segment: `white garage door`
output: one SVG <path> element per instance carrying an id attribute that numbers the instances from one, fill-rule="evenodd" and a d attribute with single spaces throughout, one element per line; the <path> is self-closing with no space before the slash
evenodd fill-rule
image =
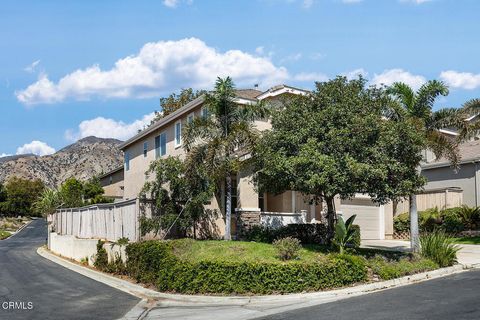
<path id="1" fill-rule="evenodd" d="M 381 207 L 374 204 L 368 199 L 354 199 L 350 200 L 342 200 L 340 211 L 344 219 L 345 220 L 356 213 L 354 224 L 360 225 L 361 239 L 384 239 L 384 229 L 382 226 L 383 220 Z"/>

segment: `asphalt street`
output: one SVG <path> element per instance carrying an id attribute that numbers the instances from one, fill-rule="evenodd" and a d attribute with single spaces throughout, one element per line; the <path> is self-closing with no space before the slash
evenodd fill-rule
<path id="1" fill-rule="evenodd" d="M 106 319 L 110 320 L 120 318 L 139 302 L 138 298 L 112 288 L 71 271 L 56 264 L 40 256 L 36 253 L 37 248 L 46 242 L 46 225 L 44 220 L 39 219 L 34 221 L 19 233 L 6 240 L 0 241 L 0 319 L 50 319 L 55 320 Z"/>
<path id="2" fill-rule="evenodd" d="M 366 319 L 371 320 L 395 320 L 406 319 L 410 320 L 423 319 L 447 320 L 480 319 L 480 270 L 474 270 L 442 278 L 374 293 L 326 304 L 291 311 L 266 317 L 258 318 L 264 320 L 285 320 L 289 319 L 302 320 L 311 320 L 315 319 L 328 320 Z"/>

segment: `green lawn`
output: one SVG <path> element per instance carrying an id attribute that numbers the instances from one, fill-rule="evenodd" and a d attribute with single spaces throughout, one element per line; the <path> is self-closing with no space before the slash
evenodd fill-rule
<path id="1" fill-rule="evenodd" d="M 464 237 L 462 238 L 454 238 L 454 242 L 460 244 L 472 244 L 477 245 L 475 244 L 480 244 L 480 237 Z"/>
<path id="2" fill-rule="evenodd" d="M 188 239 L 174 241 L 174 254 L 181 259 L 191 261 L 210 260 L 221 261 L 244 262 L 279 262 L 275 248 L 271 244 L 252 242 L 228 241 L 196 241 Z M 307 246 L 300 251 L 299 256 L 297 260 L 304 261 L 314 261 L 322 257 L 324 249 L 319 246 Z"/>
<path id="3" fill-rule="evenodd" d="M 0 240 L 3 240 L 9 237 L 12 234 L 9 232 L 4 230 L 0 230 Z"/>

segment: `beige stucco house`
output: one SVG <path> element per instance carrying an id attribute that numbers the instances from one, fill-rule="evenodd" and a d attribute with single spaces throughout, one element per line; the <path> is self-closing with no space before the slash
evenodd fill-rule
<path id="1" fill-rule="evenodd" d="M 176 156 L 185 157 L 185 152 L 182 146 L 181 132 L 186 123 L 197 117 L 204 116 L 206 110 L 203 106 L 204 97 L 199 97 L 173 113 L 165 117 L 125 142 L 120 146 L 124 153 L 124 167 L 123 198 L 127 200 L 136 198 L 141 190 L 146 180 L 146 172 L 151 162 L 161 157 Z M 289 191 L 279 195 L 257 193 L 252 182 L 252 173 L 247 171 L 238 173 L 233 179 L 233 193 L 234 214 L 239 215 L 256 214 L 264 222 L 280 221 L 284 223 L 300 221 L 308 222 L 321 220 L 323 208 L 321 204 L 310 204 L 309 197 L 294 191 Z M 372 203 L 368 197 L 360 195 L 354 199 L 345 201 L 337 200 L 336 209 L 344 218 L 357 213 L 356 223 L 360 225 L 363 239 L 378 239 L 391 238 L 393 231 L 393 213 L 391 205 L 379 206 Z M 262 100 L 275 104 L 281 104 L 288 96 L 306 94 L 308 91 L 284 85 L 278 85 L 264 92 L 252 89 L 237 90 L 236 102 L 240 104 L 252 104 Z M 224 189 L 221 196 L 213 198 L 209 206 L 224 214 Z M 256 127 L 261 131 L 271 129 L 269 119 L 256 121 Z M 215 222 L 221 235 L 224 233 L 225 225 L 223 215 Z M 233 225 L 237 219 L 232 219 Z M 235 230 L 234 224 L 231 230 Z"/>
<path id="2" fill-rule="evenodd" d="M 104 190 L 104 196 L 116 199 L 123 199 L 124 195 L 124 169 L 123 165 L 117 168 L 100 176 L 99 175 L 100 183 Z"/>

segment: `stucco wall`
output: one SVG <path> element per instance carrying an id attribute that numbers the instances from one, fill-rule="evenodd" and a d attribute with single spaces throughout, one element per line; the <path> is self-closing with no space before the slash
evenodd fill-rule
<path id="1" fill-rule="evenodd" d="M 73 236 L 67 235 L 59 235 L 56 233 L 48 233 L 48 249 L 57 254 L 67 258 L 75 260 L 79 262 L 88 257 L 88 262 L 92 267 L 97 251 L 97 247 L 98 239 L 79 239 Z M 109 263 L 118 258 L 125 262 L 126 262 L 125 246 L 120 246 L 113 243 L 105 243 L 103 247 L 107 251 Z"/>
<path id="2" fill-rule="evenodd" d="M 477 206 L 479 205 L 478 201 L 480 200 L 476 194 L 480 187 L 475 185 L 475 176 L 479 174 L 476 168 L 476 164 L 471 163 L 469 164 L 462 164 L 460 168 L 456 171 L 450 167 L 435 168 L 429 169 L 424 169 L 422 173 L 428 180 L 428 182 L 425 187 L 426 190 L 439 188 L 454 187 L 460 187 L 463 191 L 463 203 L 469 206 Z M 479 181 L 479 177 L 477 177 L 477 185 Z"/>
<path id="3" fill-rule="evenodd" d="M 124 170 L 119 170 L 105 176 L 100 179 L 100 183 L 104 190 L 104 196 L 118 198 L 123 198 L 124 192 L 123 188 L 124 186 Z"/>

